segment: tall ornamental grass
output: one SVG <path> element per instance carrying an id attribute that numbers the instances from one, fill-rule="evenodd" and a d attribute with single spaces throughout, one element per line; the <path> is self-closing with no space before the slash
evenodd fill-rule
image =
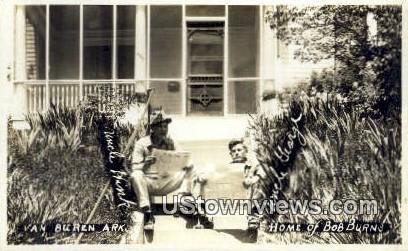
<path id="1" fill-rule="evenodd" d="M 323 98 L 310 98 L 306 96 L 296 96 L 290 101 L 287 109 L 277 116 L 271 116 L 267 114 L 259 114 L 251 118 L 251 130 L 257 143 L 256 155 L 267 175 L 261 182 L 264 191 L 269 198 L 278 199 L 297 199 L 302 200 L 321 199 L 324 206 L 328 206 L 330 201 L 334 199 L 375 199 L 378 203 L 378 215 L 362 215 L 312 215 L 307 213 L 303 215 L 265 215 L 267 225 L 273 222 L 316 223 L 320 220 L 332 220 L 338 222 L 349 222 L 353 219 L 359 221 L 383 223 L 390 224 L 390 230 L 378 234 L 357 233 L 325 233 L 310 235 L 306 233 L 262 233 L 259 242 L 290 243 L 401 243 L 401 163 L 401 124 L 399 115 L 389 118 L 373 119 L 364 115 L 364 111 L 358 110 L 334 96 L 330 96 Z M 288 161 L 283 161 L 275 153 L 279 147 L 288 149 L 288 134 L 293 134 L 292 128 L 295 124 L 289 118 L 303 118 L 297 123 L 297 127 L 305 142 L 294 139 Z"/>
<path id="2" fill-rule="evenodd" d="M 85 223 L 105 185 L 109 180 L 103 162 L 103 158 L 99 148 L 97 127 L 95 122 L 100 113 L 90 101 L 74 108 L 58 107 L 53 105 L 45 112 L 27 114 L 26 119 L 30 126 L 30 130 L 15 130 L 10 122 L 8 128 L 8 173 L 7 202 L 8 230 L 7 240 L 9 244 L 34 244 L 71 243 L 79 236 L 74 233 L 61 233 L 57 234 L 44 232 L 33 233 L 27 232 L 22 228 L 35 224 L 76 223 Z M 111 190 L 109 188 L 90 223 L 100 224 L 109 223 L 129 223 L 129 217 L 120 213 L 114 204 Z M 136 140 L 145 134 L 144 122 L 137 128 L 131 124 L 117 124 L 121 149 L 131 149 L 130 135 L 136 130 Z M 87 243 L 118 243 L 123 233 L 117 232 L 96 233 L 86 233 L 80 242 Z M 129 159 L 131 150 L 125 156 Z"/>

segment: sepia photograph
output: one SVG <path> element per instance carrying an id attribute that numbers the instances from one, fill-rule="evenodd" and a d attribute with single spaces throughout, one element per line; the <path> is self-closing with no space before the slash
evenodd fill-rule
<path id="1" fill-rule="evenodd" d="M 401 218 L 406 202 L 402 196 L 402 115 L 407 112 L 402 103 L 402 46 L 403 4 L 298 4 L 255 3 L 204 5 L 189 3 L 154 3 L 133 1 L 70 1 L 42 0 L 37 2 L 23 1 L 2 1 L 0 16 L 2 50 L 1 75 L 3 97 L 1 102 L 8 122 L 1 125 L 7 133 L 5 180 L 0 180 L 6 188 L 6 245 L 29 247 L 52 244 L 64 245 L 107 244 L 203 248 L 217 248 L 248 244 L 252 247 L 271 245 L 312 244 L 393 244 L 399 247 L 404 242 Z"/>

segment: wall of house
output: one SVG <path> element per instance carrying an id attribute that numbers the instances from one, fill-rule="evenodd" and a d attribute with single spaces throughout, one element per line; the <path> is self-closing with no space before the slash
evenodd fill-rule
<path id="1" fill-rule="evenodd" d="M 283 78 L 281 79 L 282 83 L 282 88 L 296 86 L 294 85 L 298 84 L 303 81 L 307 81 L 310 77 L 313 71 L 319 72 L 326 68 L 331 68 L 334 64 L 334 60 L 332 59 L 323 60 L 319 62 L 315 63 L 311 62 L 301 62 L 301 60 L 294 58 L 295 51 L 301 47 L 294 45 L 290 44 L 286 49 L 285 54 L 285 63 L 278 65 L 278 71 L 283 72 Z"/>
<path id="2" fill-rule="evenodd" d="M 1 111 L 5 110 L 7 106 L 10 96 L 12 89 L 11 77 L 12 63 L 12 39 L 12 35 L 10 26 L 12 27 L 10 21 L 12 17 L 11 6 L 5 3 L 5 1 L 1 1 L 0 4 L 0 43 L 2 46 L 2 51 L 0 54 L 0 85 L 2 88 L 2 90 L 6 90 L 6 92 L 2 91 L 0 93 L 0 106 Z M 7 114 L 2 112 L 1 114 Z"/>
<path id="3" fill-rule="evenodd" d="M 12 81 L 13 77 L 13 69 L 14 67 L 12 59 L 13 57 L 13 47 L 14 49 L 13 40 L 13 33 L 14 23 L 13 25 L 14 12 L 12 4 L 8 1 L 1 1 L 0 12 L 0 43 L 2 47 L 2 50 L 0 54 L 0 84 L 1 88 L 0 95 L 0 115 L 8 115 L 17 110 L 18 108 L 17 104 L 18 100 L 16 97 L 15 88 Z M 0 127 L 3 128 L 3 122 Z"/>

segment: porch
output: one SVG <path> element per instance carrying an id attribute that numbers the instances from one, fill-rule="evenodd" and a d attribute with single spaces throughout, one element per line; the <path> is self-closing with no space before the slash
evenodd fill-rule
<path id="1" fill-rule="evenodd" d="M 262 20 L 266 6 L 227 6 L 223 5 L 205 6 L 174 5 L 55 5 L 51 3 L 42 5 L 12 5 L 15 28 L 13 35 L 14 47 L 11 85 L 13 98 L 11 111 L 14 118 L 21 119 L 24 113 L 46 110 L 50 104 L 73 107 L 89 95 L 101 96 L 98 87 L 109 86 L 123 94 L 125 99 L 138 92 L 144 93 L 149 87 L 155 90 L 152 99 L 153 106 L 161 106 L 170 115 L 180 117 L 240 117 L 249 113 L 256 113 L 260 107 L 260 100 L 264 90 L 277 88 L 275 66 L 286 57 L 279 57 L 284 54 L 270 28 Z"/>

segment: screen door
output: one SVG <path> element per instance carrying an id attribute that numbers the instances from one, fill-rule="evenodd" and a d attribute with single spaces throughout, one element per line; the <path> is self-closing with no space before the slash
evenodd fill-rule
<path id="1" fill-rule="evenodd" d="M 187 111 L 187 115 L 216 116 L 223 116 L 223 101 L 224 55 L 224 22 L 201 22 L 187 22 Z"/>

